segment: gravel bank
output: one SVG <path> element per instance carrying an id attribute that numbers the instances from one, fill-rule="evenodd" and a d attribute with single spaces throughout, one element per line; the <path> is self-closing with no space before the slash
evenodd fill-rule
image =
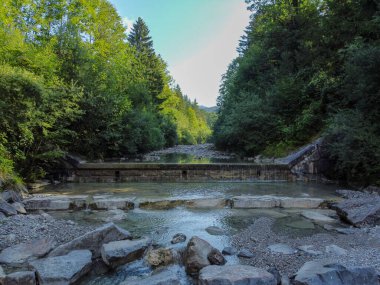
<path id="1" fill-rule="evenodd" d="M 46 214 L 42 215 L 19 215 L 13 216 L 0 220 L 0 250 L 13 245 L 35 239 L 42 238 L 49 238 L 55 240 L 58 245 L 68 242 L 96 228 L 96 226 L 82 226 L 70 220 L 58 220 Z"/>
<path id="2" fill-rule="evenodd" d="M 275 233 L 272 229 L 275 219 L 264 217 L 257 219 L 250 227 L 232 237 L 232 243 L 237 249 L 247 248 L 256 255 L 251 259 L 241 259 L 242 263 L 264 268 L 275 266 L 283 274 L 290 276 L 296 273 L 305 262 L 318 259 L 330 258 L 333 260 L 346 266 L 374 266 L 380 273 L 380 240 L 378 234 L 374 234 L 374 230 L 362 229 L 348 235 L 335 232 L 329 232 L 316 234 L 309 236 L 294 238 L 288 236 L 281 233 Z M 296 249 L 300 246 L 311 245 L 313 250 L 322 251 L 322 255 L 312 255 L 299 250 L 294 254 L 289 254 L 271 253 L 267 247 L 270 245 L 280 243 L 286 244 Z M 324 247 L 334 244 L 348 251 L 345 255 L 327 254 Z"/>

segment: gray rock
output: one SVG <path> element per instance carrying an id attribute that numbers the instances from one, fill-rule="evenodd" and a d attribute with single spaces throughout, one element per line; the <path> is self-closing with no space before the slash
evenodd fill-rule
<path id="1" fill-rule="evenodd" d="M 334 222 L 335 220 L 330 217 L 327 216 L 317 212 L 313 211 L 305 211 L 301 212 L 301 215 L 306 218 L 316 221 L 321 222 Z"/>
<path id="2" fill-rule="evenodd" d="M 68 210 L 71 208 L 71 200 L 66 197 L 59 197 L 55 196 L 53 197 L 36 197 L 28 199 L 25 199 L 24 202 L 26 210 L 49 210 L 53 211 Z"/>
<path id="3" fill-rule="evenodd" d="M 378 284 L 378 279 L 376 271 L 374 268 L 347 268 L 341 265 L 335 264 L 328 260 L 320 260 L 316 261 L 312 261 L 305 263 L 302 267 L 296 274 L 295 279 L 293 283 L 295 285 L 360 285 L 373 285 Z"/>
<path id="4" fill-rule="evenodd" d="M 214 226 L 210 226 L 205 229 L 210 235 L 225 235 L 225 230 L 222 229 L 218 227 Z"/>
<path id="5" fill-rule="evenodd" d="M 6 215 L 4 213 L 0 212 L 0 222 L 1 220 L 6 218 Z"/>
<path id="6" fill-rule="evenodd" d="M 131 262 L 141 258 L 143 256 L 145 249 L 149 246 L 150 240 L 146 238 L 135 240 L 128 240 L 114 241 L 103 245 L 101 249 L 101 255 L 104 262 L 111 267 L 117 267 L 117 266 Z"/>
<path id="7" fill-rule="evenodd" d="M 1 212 L 7 216 L 12 216 L 17 214 L 17 211 L 12 205 L 1 199 L 0 200 L 0 212 Z"/>
<path id="8" fill-rule="evenodd" d="M 326 249 L 326 253 L 340 256 L 341 255 L 345 255 L 347 254 L 347 250 L 344 249 L 336 245 L 328 245 L 330 246 L 326 246 L 325 251 Z"/>
<path id="9" fill-rule="evenodd" d="M 344 220 L 357 227 L 361 227 L 369 225 L 374 226 L 380 224 L 380 196 L 367 194 L 367 196 L 363 197 L 347 199 L 337 203 L 332 206 L 337 212 L 340 217 Z"/>
<path id="10" fill-rule="evenodd" d="M 120 285 L 172 285 L 179 285 L 181 284 L 180 273 L 180 268 L 176 266 L 172 266 L 174 267 L 165 268 L 164 270 L 154 274 L 148 277 L 140 279 L 128 279 L 121 283 Z"/>
<path id="11" fill-rule="evenodd" d="M 20 202 L 22 201 L 22 197 L 20 193 L 13 190 L 6 190 L 1 193 L 1 198 L 5 201 L 9 203 Z"/>
<path id="12" fill-rule="evenodd" d="M 222 250 L 222 254 L 227 255 L 234 255 L 238 252 L 237 251 L 235 248 L 231 247 L 226 247 Z"/>
<path id="13" fill-rule="evenodd" d="M 291 285 L 291 283 L 289 277 L 285 276 L 282 276 L 281 279 L 281 283 L 279 284 L 284 285 Z"/>
<path id="14" fill-rule="evenodd" d="M 132 238 L 129 232 L 117 226 L 112 223 L 108 223 L 103 226 L 85 234 L 65 244 L 59 246 L 50 253 L 49 256 L 57 256 L 64 255 L 74 250 L 87 249 L 91 250 L 94 258 L 100 257 L 100 249 L 104 243 L 108 243 L 113 241 L 117 241 Z"/>
<path id="15" fill-rule="evenodd" d="M 282 197 L 266 195 L 267 196 L 237 196 L 232 198 L 232 202 L 233 208 L 275 208 L 279 207 L 284 208 L 318 208 L 324 201 L 323 199 L 315 198 L 306 198 Z"/>
<path id="16" fill-rule="evenodd" d="M 187 238 L 185 234 L 179 233 L 178 233 L 174 235 L 171 241 L 172 244 L 175 244 L 185 242 Z"/>
<path id="17" fill-rule="evenodd" d="M 7 275 L 4 279 L 4 285 L 36 285 L 36 275 L 34 271 L 23 271 L 19 272 L 15 272 Z"/>
<path id="18" fill-rule="evenodd" d="M 207 256 L 210 263 L 210 264 L 215 265 L 223 265 L 227 262 L 226 261 L 224 257 L 220 251 L 214 248 Z"/>
<path id="19" fill-rule="evenodd" d="M 185 256 L 185 262 L 186 271 L 189 275 L 196 276 L 202 268 L 211 265 L 210 260 L 209 262 L 208 256 L 214 249 L 208 242 L 194 235 L 190 240 L 187 245 Z"/>
<path id="20" fill-rule="evenodd" d="M 18 213 L 23 214 L 27 214 L 27 211 L 25 209 L 23 204 L 19 202 L 15 202 L 11 204 L 13 208 L 15 208 Z"/>
<path id="21" fill-rule="evenodd" d="M 204 268 L 200 271 L 199 280 L 199 285 L 247 285 L 245 284 L 254 285 L 277 285 L 276 281 L 273 275 L 266 271 L 265 270 L 246 265 L 227 265 L 225 266 L 208 266 Z"/>
<path id="22" fill-rule="evenodd" d="M 274 276 L 277 285 L 281 285 L 281 277 L 280 273 L 276 267 L 270 267 L 267 271 Z"/>
<path id="23" fill-rule="evenodd" d="M 298 249 L 311 255 L 319 255 L 324 254 L 321 251 L 313 250 L 313 245 L 306 245 L 304 246 L 299 246 Z"/>
<path id="24" fill-rule="evenodd" d="M 247 249 L 241 249 L 237 255 L 238 257 L 247 258 L 254 258 L 252 257 L 256 256 Z"/>
<path id="25" fill-rule="evenodd" d="M 295 221 L 288 224 L 286 224 L 286 226 L 297 229 L 314 229 L 315 227 L 313 223 L 309 221 L 305 220 L 298 220 L 300 221 Z"/>
<path id="26" fill-rule="evenodd" d="M 288 245 L 284 244 L 276 244 L 268 246 L 268 248 L 271 252 L 285 254 L 294 254 L 298 251 L 297 250 L 293 248 Z"/>
<path id="27" fill-rule="evenodd" d="M 3 281 L 5 277 L 6 276 L 4 271 L 1 265 L 0 266 L 0 284 L 3 284 Z"/>
<path id="28" fill-rule="evenodd" d="M 76 282 L 90 271 L 92 262 L 92 256 L 91 251 L 87 250 L 75 250 L 66 255 L 60 256 L 50 257 L 33 261 L 29 263 L 30 267 L 36 270 L 38 279 L 40 285 L 61 285 L 72 284 Z"/>
<path id="29" fill-rule="evenodd" d="M 0 263 L 9 265 L 10 266 L 19 267 L 25 264 L 29 261 L 42 257 L 48 254 L 55 246 L 55 242 L 49 239 L 38 239 L 6 248 L 0 254 Z"/>
<path id="30" fill-rule="evenodd" d="M 134 208 L 134 204 L 130 199 L 126 198 L 108 198 L 98 199 L 94 198 L 96 199 L 87 206 L 91 209 L 96 210 L 108 210 L 112 209 L 129 210 Z"/>
<path id="31" fill-rule="evenodd" d="M 358 232 L 359 231 L 361 230 L 357 228 L 336 228 L 335 230 L 339 233 L 348 235 L 350 234 L 354 234 Z"/>

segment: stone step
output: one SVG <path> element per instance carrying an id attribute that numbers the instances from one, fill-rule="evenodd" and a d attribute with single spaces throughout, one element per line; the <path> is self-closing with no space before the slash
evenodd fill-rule
<path id="1" fill-rule="evenodd" d="M 319 198 L 305 198 L 289 197 L 273 196 L 269 195 L 263 196 L 251 196 L 246 195 L 242 196 L 236 196 L 232 198 L 232 208 L 243 209 L 266 208 L 307 208 L 309 209 L 318 208 L 326 201 Z"/>

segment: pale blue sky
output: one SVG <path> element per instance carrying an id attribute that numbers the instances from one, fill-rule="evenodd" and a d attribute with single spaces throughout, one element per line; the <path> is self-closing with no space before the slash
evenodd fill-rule
<path id="1" fill-rule="evenodd" d="M 237 56 L 236 49 L 238 41 L 249 21 L 249 16 L 244 0 L 110 0 L 116 8 L 126 24 L 130 24 L 139 17 L 143 18 L 150 30 L 156 52 L 160 54 L 168 64 L 169 70 L 176 81 L 190 98 L 195 99 L 202 105 L 214 106 L 217 98 L 221 75 L 225 72 L 230 61 Z"/>

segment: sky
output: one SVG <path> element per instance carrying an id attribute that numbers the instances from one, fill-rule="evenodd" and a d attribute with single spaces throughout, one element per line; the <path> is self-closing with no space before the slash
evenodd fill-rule
<path id="1" fill-rule="evenodd" d="M 149 27 L 156 51 L 167 62 L 169 71 L 184 93 L 192 99 L 196 99 L 199 104 L 210 107 L 216 105 L 221 76 L 226 72 L 228 65 L 237 55 L 236 48 L 245 28 L 249 22 L 249 13 L 243 0 L 110 0 L 118 11 L 129 31 L 133 23 L 138 17 L 142 17 Z"/>

